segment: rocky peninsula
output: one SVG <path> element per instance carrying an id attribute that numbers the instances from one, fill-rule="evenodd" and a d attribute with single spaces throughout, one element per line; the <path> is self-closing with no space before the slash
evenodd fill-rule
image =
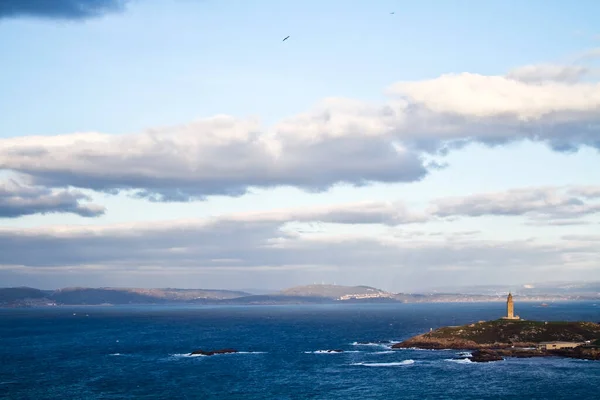
<path id="1" fill-rule="evenodd" d="M 443 327 L 424 334 L 418 335 L 402 342 L 392 345 L 393 349 L 407 348 L 473 350 L 471 361 L 480 362 L 501 360 L 505 357 L 538 357 L 559 356 L 592 360 L 600 360 L 600 324 L 591 322 L 568 322 L 558 321 L 550 322 L 515 319 L 499 319 L 491 321 L 482 321 L 468 325 Z"/>

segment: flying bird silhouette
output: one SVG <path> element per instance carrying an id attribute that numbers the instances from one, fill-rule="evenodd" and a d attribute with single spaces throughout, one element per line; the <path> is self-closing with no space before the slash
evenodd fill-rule
<path id="1" fill-rule="evenodd" d="M 284 38 L 283 41 L 285 41 L 291 36 L 288 36 Z"/>

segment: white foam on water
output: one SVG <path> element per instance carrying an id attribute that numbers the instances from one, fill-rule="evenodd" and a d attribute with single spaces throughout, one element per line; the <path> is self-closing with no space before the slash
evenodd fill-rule
<path id="1" fill-rule="evenodd" d="M 445 359 L 444 361 L 457 363 L 462 364 L 475 364 L 468 358 L 464 358 L 462 359 Z"/>
<path id="2" fill-rule="evenodd" d="M 415 361 L 411 359 L 407 360 L 404 360 L 399 362 L 377 363 L 363 363 L 365 362 L 351 364 L 351 365 L 356 366 L 377 367 L 391 367 L 402 366 L 411 365 L 415 363 Z"/>
<path id="3" fill-rule="evenodd" d="M 393 344 L 389 343 L 380 343 L 366 342 L 364 343 L 354 342 L 350 344 L 353 346 L 357 346 L 372 347 L 376 347 L 391 348 L 389 347 Z"/>
<path id="4" fill-rule="evenodd" d="M 308 354 L 343 354 L 343 352 L 338 352 L 327 350 L 318 350 L 314 351 L 306 351 L 303 353 Z"/>
<path id="5" fill-rule="evenodd" d="M 174 354 L 170 354 L 171 357 L 180 358 L 188 358 L 203 357 L 207 357 L 207 356 L 200 354 L 181 353 L 176 353 Z"/>
<path id="6" fill-rule="evenodd" d="M 465 357 L 469 358 L 473 356 L 472 355 L 471 352 L 461 352 L 457 354 L 460 357 Z"/>
<path id="7" fill-rule="evenodd" d="M 211 356 L 200 354 L 180 353 L 170 354 L 171 357 L 180 358 L 185 358 L 206 357 L 211 357 L 229 355 L 234 355 L 239 354 L 237 355 L 256 354 L 264 354 L 267 352 L 254 352 L 238 351 L 240 352 L 230 353 L 222 353 L 220 354 L 218 353 Z"/>
<path id="8" fill-rule="evenodd" d="M 112 356 L 119 356 L 122 354 L 120 353 L 113 353 L 108 355 Z"/>
<path id="9" fill-rule="evenodd" d="M 372 354 L 390 354 L 395 352 L 392 350 L 388 350 L 386 351 L 381 351 L 375 352 Z"/>
<path id="10" fill-rule="evenodd" d="M 415 347 L 411 347 L 409 348 L 396 348 L 393 350 L 403 350 L 420 351 L 455 351 L 452 349 L 427 349 Z"/>

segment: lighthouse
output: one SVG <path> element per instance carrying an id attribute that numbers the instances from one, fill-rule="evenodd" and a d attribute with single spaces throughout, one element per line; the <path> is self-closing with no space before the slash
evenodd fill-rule
<path id="1" fill-rule="evenodd" d="M 517 315 L 516 317 L 514 314 L 514 304 L 512 295 L 509 291 L 509 293 L 507 297 L 507 313 L 506 317 L 503 317 L 503 319 L 514 320 L 518 320 L 521 318 Z"/>

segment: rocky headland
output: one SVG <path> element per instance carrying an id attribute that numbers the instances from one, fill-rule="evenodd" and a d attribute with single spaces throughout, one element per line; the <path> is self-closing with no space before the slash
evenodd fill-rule
<path id="1" fill-rule="evenodd" d="M 408 348 L 472 350 L 471 361 L 478 362 L 498 361 L 506 357 L 514 357 L 523 358 L 557 356 L 593 360 L 600 360 L 600 324 L 591 322 L 567 322 L 557 321 L 553 322 L 499 319 L 492 321 L 482 321 L 468 325 L 444 327 L 414 337 L 392 346 L 393 349 Z M 539 344 L 544 342 L 568 342 L 577 347 L 570 348 L 545 348 Z"/>

